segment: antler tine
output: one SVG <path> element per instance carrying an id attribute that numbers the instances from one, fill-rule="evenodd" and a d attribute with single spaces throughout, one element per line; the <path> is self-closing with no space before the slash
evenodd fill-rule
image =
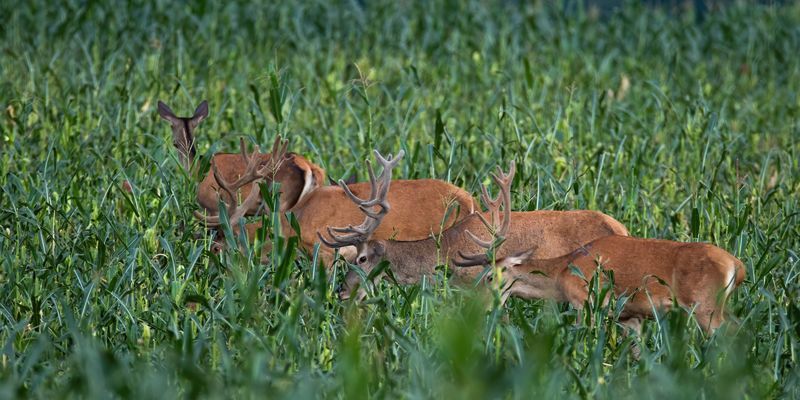
<path id="1" fill-rule="evenodd" d="M 282 140 L 279 134 L 273 144 L 269 161 L 259 168 L 260 156 L 260 146 L 255 146 L 254 151 L 248 155 L 246 143 L 243 138 L 240 138 L 240 148 L 242 158 L 246 164 L 245 171 L 241 177 L 232 183 L 225 180 L 215 163 L 212 162 L 213 175 L 220 188 L 227 193 L 231 201 L 227 208 L 229 218 L 234 228 L 238 225 L 238 221 L 243 217 L 245 213 L 260 201 L 260 190 L 258 186 L 253 186 L 245 200 L 239 206 L 236 194 L 241 187 L 275 173 L 281 164 L 288 148 L 288 140 Z M 195 210 L 194 216 L 211 227 L 219 226 L 221 222 L 218 216 L 206 216 Z"/>
<path id="2" fill-rule="evenodd" d="M 332 232 L 350 234 L 365 234 L 366 230 L 361 226 L 355 226 L 349 225 L 346 227 L 327 227 L 328 232 Z"/>
<path id="3" fill-rule="evenodd" d="M 332 235 L 334 241 L 329 241 L 317 230 L 317 235 L 319 239 L 322 243 L 328 247 L 335 249 L 358 244 L 358 241 L 348 240 L 348 238 L 342 238 L 334 236 L 329 232 L 329 235 Z"/>
<path id="4" fill-rule="evenodd" d="M 495 235 L 500 238 L 505 238 L 510 226 L 511 201 L 510 188 L 512 182 L 515 174 L 516 166 L 514 161 L 512 161 L 509 168 L 509 172 L 507 174 L 502 171 L 498 165 L 498 174 L 492 174 L 493 180 L 497 183 L 500 188 L 500 193 L 498 197 L 502 196 L 503 204 L 504 202 L 503 222 L 500 228 Z"/>
<path id="5" fill-rule="evenodd" d="M 489 262 L 488 258 L 485 253 L 481 254 L 468 255 L 459 250 L 457 253 L 458 259 L 453 260 L 454 265 L 461 267 L 468 267 L 488 264 Z"/>
<path id="6" fill-rule="evenodd" d="M 487 229 L 493 232 L 494 231 L 494 227 L 497 223 L 499 216 L 499 209 L 503 202 L 502 191 L 492 200 L 489 194 L 487 187 L 483 184 L 480 185 L 481 193 L 481 200 L 487 208 L 487 212 L 490 214 L 491 223 L 480 213 L 476 214 L 477 216 Z M 481 244 L 482 246 L 487 248 L 490 246 Z M 488 242 L 480 241 L 483 243 L 490 243 Z M 491 177 L 495 178 L 494 173 Z M 470 233 L 470 235 L 475 236 Z"/>
<path id="7" fill-rule="evenodd" d="M 465 234 L 474 242 L 480 246 L 486 249 L 492 248 L 491 247 L 494 241 L 485 241 L 481 239 L 474 234 L 470 231 L 469 230 L 465 230 Z"/>
<path id="8" fill-rule="evenodd" d="M 497 216 L 497 212 L 502 201 L 501 193 L 495 198 L 491 200 L 487 187 L 483 184 L 480 185 L 481 191 L 481 198 L 486 207 L 492 221 L 488 221 L 481 213 L 477 213 L 476 215 L 482 223 L 490 232 L 494 233 Z M 479 238 L 468 230 L 465 230 L 465 234 L 474 242 L 485 249 L 491 249 L 492 241 L 485 241 Z"/>
<path id="9" fill-rule="evenodd" d="M 480 184 L 481 194 L 481 199 L 485 206 L 490 210 L 497 207 L 500 201 L 500 195 L 496 196 L 493 200 L 489 195 L 488 190 L 484 184 Z"/>
<path id="10" fill-rule="evenodd" d="M 376 150 L 373 150 L 376 158 L 383 168 L 380 177 L 374 178 L 374 170 L 370 167 L 370 171 L 372 186 L 372 192 L 373 194 L 369 200 L 360 204 L 359 207 L 368 217 L 375 219 L 381 218 L 389 211 L 390 207 L 386 199 L 387 197 L 391 182 L 393 168 L 397 165 L 404 155 L 402 149 L 394 159 L 390 153 L 386 159 Z M 369 210 L 369 209 L 376 206 L 382 208 L 376 213 Z"/>
<path id="11" fill-rule="evenodd" d="M 373 152 L 375 156 L 379 163 L 383 166 L 385 171 L 387 168 L 391 171 L 399 162 L 404 156 L 404 150 L 401 149 L 397 156 L 393 158 L 392 154 L 388 154 L 387 158 L 384 158 L 377 149 L 374 149 Z"/>
<path id="12" fill-rule="evenodd" d="M 249 165 L 251 159 L 254 154 L 248 154 L 245 142 L 243 137 L 240 137 L 240 149 L 242 158 L 245 164 L 245 165 Z M 256 149 L 254 149 L 254 153 L 256 154 L 261 150 L 256 147 Z"/>
<path id="13" fill-rule="evenodd" d="M 359 206 L 359 209 L 365 214 L 373 218 L 380 218 L 383 213 L 384 215 L 384 209 L 387 213 L 389 209 L 390 211 L 390 207 L 387 201 L 382 202 L 376 205 L 381 208 L 378 212 L 374 212 L 369 209 L 368 208 L 363 206 Z"/>
<path id="14" fill-rule="evenodd" d="M 231 226 L 235 231 L 237 228 L 239 219 L 243 218 L 245 213 L 260 201 L 260 188 L 257 186 L 253 186 L 248 195 L 241 205 L 236 205 L 237 202 L 234 199 L 232 206 L 228 206 L 228 215 Z M 202 221 L 210 227 L 216 227 L 221 225 L 220 216 L 207 216 L 195 210 L 193 214 L 198 219 Z"/>
<path id="15" fill-rule="evenodd" d="M 331 238 L 336 242 L 344 246 L 349 245 L 355 245 L 359 243 L 364 236 L 368 234 L 364 228 L 359 226 L 353 227 L 352 225 L 348 225 L 348 227 L 343 228 L 327 227 L 325 228 Z M 337 234 L 342 233 L 344 234 Z"/>
<path id="16" fill-rule="evenodd" d="M 500 191 L 489 207 L 489 211 L 492 220 L 492 224 L 481 214 L 476 214 L 481 221 L 494 236 L 494 240 L 490 241 L 482 240 L 467 229 L 464 233 L 474 242 L 481 247 L 488 250 L 499 240 L 504 240 L 510 227 L 511 200 L 510 193 L 510 186 L 513 180 L 515 173 L 515 164 L 512 160 L 508 173 L 503 173 L 498 166 L 498 172 L 491 174 L 492 178 L 500 188 Z M 465 255 L 460 251 L 456 254 L 463 260 L 454 260 L 454 264 L 458 266 L 471 266 L 485 264 L 489 262 L 488 258 L 485 254 Z M 500 216 L 499 211 L 501 205 L 503 208 L 503 215 L 502 224 L 499 228 L 495 228 Z M 485 203 L 488 198 L 488 191 L 484 185 L 481 185 L 482 195 Z"/>
<path id="17" fill-rule="evenodd" d="M 231 213 L 235 208 L 236 200 L 236 190 L 239 188 L 235 186 L 233 187 L 225 180 L 217 167 L 216 162 L 211 164 L 214 177 L 218 184 L 220 188 L 227 192 L 232 200 L 231 205 L 228 206 L 229 216 Z"/>
<path id="18" fill-rule="evenodd" d="M 244 179 L 257 178 L 256 171 L 259 157 L 260 153 L 260 147 L 256 144 L 252 153 L 248 154 L 244 138 L 240 138 L 240 143 L 241 153 L 246 165 L 245 172 L 234 184 L 240 185 L 247 184 L 242 182 Z"/>
<path id="19" fill-rule="evenodd" d="M 232 200 L 231 204 L 227 207 L 228 215 L 231 216 L 236 210 L 236 200 L 235 191 L 227 181 L 223 177 L 216 165 L 216 163 L 212 161 L 211 166 L 214 177 L 220 188 L 228 194 Z M 211 227 L 215 227 L 220 225 L 220 220 L 218 216 L 207 216 L 197 211 L 193 211 L 195 217 Z"/>
<path id="20" fill-rule="evenodd" d="M 378 185 L 376 184 L 376 180 L 373 168 L 370 161 L 366 160 L 371 187 L 370 195 L 369 199 L 372 199 L 376 197 L 378 189 Z M 369 201 L 362 199 L 354 194 L 352 192 L 344 181 L 341 178 L 338 182 L 339 186 L 344 190 L 346 195 L 354 202 L 357 204 L 363 204 Z"/>
<path id="21" fill-rule="evenodd" d="M 492 180 L 494 180 L 500 188 L 501 191 L 506 188 L 510 187 L 511 183 L 514 179 L 514 175 L 517 171 L 517 163 L 511 160 L 511 164 L 508 168 L 508 173 L 503 173 L 503 171 L 498 164 L 497 168 L 497 172 L 492 173 Z"/>
<path id="22" fill-rule="evenodd" d="M 250 192 L 241 205 L 236 207 L 233 213 L 229 214 L 229 219 L 233 228 L 237 226 L 240 219 L 244 217 L 245 213 L 254 206 L 259 203 L 261 199 L 260 192 L 260 187 L 257 185 L 252 185 Z"/>
<path id="23" fill-rule="evenodd" d="M 510 196 L 510 186 L 514 178 L 516 166 L 513 160 L 510 165 L 508 173 L 504 173 L 498 165 L 496 173 L 491 173 L 490 175 L 499 188 L 498 194 L 495 199 L 491 200 L 491 204 L 487 204 L 492 221 L 492 225 L 487 227 L 493 229 L 499 221 L 500 217 L 500 206 L 505 203 L 503 224 L 500 229 L 496 232 L 496 236 L 503 237 L 509 228 L 510 222 L 509 218 L 511 201 Z M 482 193 L 482 197 L 486 203 L 489 196 L 485 186 L 481 184 Z M 486 225 L 486 220 L 482 218 L 481 219 Z"/>
<path id="24" fill-rule="evenodd" d="M 376 205 L 381 207 L 384 214 L 389 211 L 389 205 L 386 200 L 392 176 L 392 170 L 404 156 L 404 152 L 402 149 L 394 159 L 390 153 L 385 159 L 377 150 L 373 150 L 375 156 L 379 163 L 382 165 L 383 169 L 377 180 L 380 185 L 377 196 L 373 196 L 371 200 L 361 204 L 362 209 L 376 206 Z"/>
<path id="25" fill-rule="evenodd" d="M 347 195 L 365 215 L 364 221 L 359 226 L 335 227 L 326 227 L 328 235 L 332 240 L 328 240 L 322 237 L 321 233 L 317 232 L 322 243 L 331 248 L 338 248 L 362 243 L 368 240 L 390 209 L 390 204 L 386 200 L 391 182 L 392 171 L 404 154 L 402 150 L 395 159 L 390 155 L 387 160 L 379 152 L 375 151 L 376 160 L 384 167 L 380 176 L 376 178 L 370 162 L 368 166 L 371 185 L 371 197 L 365 200 L 354 195 L 343 181 L 338 182 Z M 373 207 L 378 207 L 378 211 L 373 211 Z"/>
<path id="26" fill-rule="evenodd" d="M 347 246 L 346 244 L 339 244 L 341 243 L 335 241 L 333 242 L 329 241 L 326 239 L 324 237 L 319 231 L 315 232 L 317 233 L 318 238 L 322 244 L 323 243 L 326 246 L 332 248 L 339 248 Z"/>
<path id="27" fill-rule="evenodd" d="M 260 147 L 256 145 L 253 152 L 248 155 L 244 138 L 240 138 L 240 144 L 242 157 L 246 164 L 245 171 L 240 178 L 230 185 L 234 190 L 238 190 L 238 188 L 256 180 L 269 177 L 277 172 L 285 157 L 288 147 L 288 140 L 282 140 L 281 136 L 277 135 L 272 147 L 269 160 L 263 165 L 259 166 L 260 158 Z"/>
<path id="28" fill-rule="evenodd" d="M 278 154 L 278 150 L 282 147 L 285 147 L 288 142 L 288 140 L 282 140 L 281 134 L 277 134 L 275 139 L 273 143 L 271 154 Z"/>
<path id="29" fill-rule="evenodd" d="M 193 211 L 193 215 L 196 219 L 200 221 L 209 227 L 216 227 L 220 225 L 219 216 L 211 216 L 205 215 L 197 210 Z"/>
<path id="30" fill-rule="evenodd" d="M 333 241 L 323 240 L 323 244 L 332 248 L 339 248 L 352 245 L 354 246 L 364 241 L 368 240 L 369 234 L 371 233 L 360 227 L 354 227 L 351 225 L 344 228 L 325 227 L 328 234 L 332 239 Z M 317 231 L 318 236 L 322 237 L 322 235 Z M 345 233 L 340 235 L 335 232 Z"/>
<path id="31" fill-rule="evenodd" d="M 271 178 L 279 169 L 286 156 L 288 145 L 288 140 L 282 140 L 281 136 L 277 135 L 272 147 L 270 154 L 269 160 L 255 172 L 256 178 Z"/>
<path id="32" fill-rule="evenodd" d="M 244 139 L 240 138 L 241 155 L 246 165 L 244 173 L 232 184 L 225 182 L 229 188 L 227 189 L 223 187 L 223 183 L 216 172 L 214 173 L 215 178 L 220 185 L 220 187 L 224 189 L 233 197 L 233 193 L 241 187 L 261 177 L 257 173 L 257 169 L 260 152 L 259 146 L 255 146 L 254 151 L 248 155 Z"/>

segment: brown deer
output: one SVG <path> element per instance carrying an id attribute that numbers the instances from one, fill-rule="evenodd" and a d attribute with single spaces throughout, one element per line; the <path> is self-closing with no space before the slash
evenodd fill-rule
<path id="1" fill-rule="evenodd" d="M 318 187 L 324 182 L 325 172 L 320 168 L 298 154 L 288 153 L 287 158 L 280 163 L 281 168 L 271 178 L 282 183 L 280 202 L 284 210 L 291 208 L 312 190 Z M 192 170 L 196 152 L 194 130 L 208 115 L 208 105 L 206 101 L 201 102 L 192 117 L 177 117 L 168 106 L 161 101 L 158 101 L 158 114 L 171 123 L 173 132 L 173 143 L 178 151 L 181 163 L 188 172 Z M 213 216 L 217 214 L 220 195 L 226 204 L 232 201 L 231 195 L 222 189 L 215 178 L 214 172 L 210 170 L 198 187 L 197 202 L 205 209 L 207 214 Z M 210 162 L 218 168 L 218 175 L 233 182 L 244 174 L 247 166 L 239 153 L 215 153 Z M 256 215 L 260 207 L 260 202 L 253 202 L 248 209 L 244 210 L 247 216 Z M 256 160 L 260 163 L 268 162 L 271 154 L 255 154 Z M 252 180 L 243 187 L 245 192 L 250 192 Z"/>
<path id="2" fill-rule="evenodd" d="M 173 132 L 173 145 L 177 148 L 180 162 L 187 171 L 191 169 L 193 161 L 196 154 L 193 131 L 208 115 L 208 105 L 207 101 L 203 100 L 196 109 L 192 117 L 177 117 L 169 107 L 161 101 L 158 101 L 158 112 L 160 116 L 171 124 Z"/>
<path id="3" fill-rule="evenodd" d="M 502 292 L 503 300 L 510 295 L 526 298 L 544 298 L 572 304 L 578 310 L 582 309 L 589 296 L 588 281 L 599 268 L 613 272 L 613 290 L 616 295 L 628 297 L 618 321 L 639 333 L 642 320 L 653 317 L 654 310 L 668 310 L 673 307 L 673 297 L 680 306 L 692 309 L 699 324 L 707 332 L 715 330 L 723 321 L 724 304 L 731 293 L 745 278 L 745 268 L 742 262 L 721 248 L 705 243 L 684 243 L 672 241 L 635 238 L 627 236 L 612 235 L 597 239 L 565 255 L 554 258 L 532 259 L 534 249 L 496 260 L 496 266 L 506 271 Z M 466 256 L 462 255 L 462 260 L 456 261 L 457 265 L 467 267 L 491 264 L 484 254 Z M 584 277 L 576 274 L 570 266 L 576 267 Z M 604 274 L 599 273 L 600 285 L 606 278 Z"/>
<path id="4" fill-rule="evenodd" d="M 272 151 L 263 158 L 257 145 L 251 154 L 247 153 L 246 146 L 243 139 L 240 139 L 241 157 L 246 166 L 242 175 L 235 181 L 231 183 L 224 178 L 216 164 L 212 162 L 212 172 L 221 188 L 230 200 L 227 206 L 227 213 L 232 231 L 239 232 L 242 219 L 248 210 L 261 201 L 260 190 L 259 186 L 251 184 L 252 182 L 269 178 L 275 175 L 287 157 L 286 152 L 288 141 L 282 141 L 279 135 L 273 143 Z M 221 221 L 219 216 L 207 216 L 195 210 L 194 216 L 203 221 L 209 226 L 216 227 L 220 225 Z M 240 205 L 238 193 L 239 189 L 247 185 L 250 189 L 244 201 Z"/>
<path id="5" fill-rule="evenodd" d="M 365 215 L 362 225 L 327 229 L 328 238 L 318 233 L 322 243 L 331 248 L 355 246 L 357 250 L 355 264 L 368 274 L 383 260 L 387 260 L 393 274 L 400 284 L 411 284 L 419 282 L 423 276 L 433 275 L 437 265 L 447 264 L 457 252 L 475 252 L 491 245 L 492 241 L 482 240 L 472 233 L 489 226 L 495 237 L 503 237 L 505 245 L 500 249 L 500 255 L 512 254 L 528 248 L 531 243 L 535 243 L 537 256 L 552 257 L 571 251 L 583 243 L 612 234 L 627 235 L 627 231 L 621 223 L 602 213 L 591 211 L 544 211 L 510 212 L 510 187 L 515 171 L 513 162 L 509 174 L 503 174 L 500 170 L 491 177 L 501 189 L 497 197 L 491 200 L 485 185 L 481 187 L 481 197 L 489 211 L 485 213 L 474 213 L 438 235 L 415 241 L 388 240 L 372 236 L 380 227 L 392 201 L 384 196 L 389 189 L 391 174 L 385 171 L 394 165 L 387 162 L 376 152 L 379 163 L 385 167 L 380 179 L 372 179 L 370 197 L 365 200 L 344 191 Z M 466 283 L 474 282 L 484 268 L 459 268 L 453 271 L 459 281 Z M 361 278 L 352 270 L 346 276 L 339 295 L 344 299 L 349 297 Z M 498 230 L 493 227 L 500 221 L 500 207 L 504 208 L 502 224 Z M 359 289 L 359 298 L 367 294 Z M 375 176 L 370 167 L 370 176 Z M 415 211 L 426 207 L 418 206 Z"/>
<path id="6" fill-rule="evenodd" d="M 234 203 L 237 190 L 254 196 L 244 195 L 249 201 L 237 202 L 236 215 L 247 216 L 255 215 L 265 209 L 259 196 L 251 189 L 259 187 L 253 184 L 262 181 L 280 183 L 280 212 L 293 212 L 301 229 L 301 245 L 310 251 L 317 242 L 315 232 L 323 226 L 352 224 L 361 219 L 361 214 L 357 207 L 350 202 L 341 186 L 325 186 L 325 171 L 297 153 L 285 153 L 276 171 L 269 176 L 241 181 L 239 185 L 230 184 L 228 192 L 220 184 L 220 178 L 228 182 L 238 181 L 247 174 L 248 168 L 254 170 L 270 160 L 271 153 L 263 154 L 257 153 L 244 157 L 244 149 L 242 154 L 218 153 L 213 156 L 211 162 L 215 169 L 207 174 L 199 186 L 197 200 L 206 215 L 202 218 L 212 226 L 218 225 L 218 206 L 220 197 L 229 206 Z M 394 211 L 387 216 L 383 224 L 374 234 L 377 239 L 393 237 L 403 240 L 413 240 L 427 237 L 432 232 L 437 233 L 474 212 L 474 204 L 471 195 L 462 189 L 440 179 L 396 180 L 387 198 L 396 206 Z M 184 168 L 191 168 L 195 153 L 193 130 L 208 113 L 207 102 L 201 103 L 193 118 L 177 118 L 165 104 L 159 101 L 159 114 L 173 124 L 174 145 L 178 148 Z M 364 196 L 370 189 L 369 183 L 352 183 L 347 188 L 357 195 Z M 249 223 L 245 227 L 252 242 L 261 223 Z M 284 217 L 281 231 L 294 234 Z M 331 261 L 333 253 L 325 248 L 325 261 Z"/>

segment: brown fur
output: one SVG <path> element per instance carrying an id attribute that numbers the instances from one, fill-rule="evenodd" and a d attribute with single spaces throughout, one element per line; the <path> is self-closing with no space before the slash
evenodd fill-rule
<path id="1" fill-rule="evenodd" d="M 600 212 L 585 210 L 563 211 L 539 210 L 541 211 L 511 212 L 511 225 L 502 246 L 498 250 L 498 257 L 513 254 L 526 249 L 532 249 L 535 256 L 541 258 L 547 258 L 566 253 L 578 247 L 583 243 L 608 235 L 628 235 L 627 228 L 613 218 Z M 466 219 L 453 228 L 443 233 L 442 248 L 447 250 L 448 259 L 454 257 L 457 251 L 461 250 L 465 253 L 479 253 L 485 251 L 463 234 L 466 229 L 474 233 L 486 232 L 485 228 L 477 216 Z M 477 236 L 489 239 L 488 232 Z"/>
<path id="2" fill-rule="evenodd" d="M 437 234 L 474 211 L 473 199 L 466 191 L 444 181 L 431 179 L 393 181 L 387 196 L 393 207 L 375 234 L 375 238 L 406 240 L 417 240 L 427 237 L 432 233 Z M 324 230 L 326 226 L 343 226 L 358 224 L 363 218 L 363 214 L 346 196 L 343 189 L 338 186 L 325 186 L 325 171 L 298 154 L 291 154 L 276 173 L 276 181 L 280 183 L 281 211 L 291 211 L 297 218 L 301 231 L 301 245 L 310 251 L 318 241 L 316 232 Z M 219 192 L 227 203 L 231 200 L 224 191 L 220 191 L 214 175 L 210 172 L 201 183 L 198 192 L 198 202 L 212 216 L 218 212 Z M 244 164 L 240 154 L 219 153 L 213 159 L 225 180 L 234 180 L 244 172 Z M 368 182 L 347 185 L 356 196 L 367 196 L 371 187 Z M 260 223 L 246 224 L 249 239 L 253 240 Z M 307 194 L 300 196 L 306 184 L 306 177 L 309 171 L 313 181 Z M 324 258 L 330 264 L 333 252 L 326 247 L 322 247 Z M 250 192 L 252 183 L 241 187 L 243 196 Z M 291 232 L 288 224 L 284 219 L 283 232 Z M 259 207 L 254 207 L 245 215 L 255 215 Z M 454 209 L 449 213 L 447 221 L 443 221 L 450 207 Z M 343 253 L 348 254 L 348 250 L 344 249 Z"/>
<path id="3" fill-rule="evenodd" d="M 325 186 L 325 171 L 299 154 L 289 153 L 276 173 L 275 180 L 280 183 L 281 212 L 290 211 L 296 215 L 301 229 L 301 245 L 307 249 L 312 249 L 317 241 L 316 232 L 330 225 L 343 225 L 356 224 L 364 217 L 339 186 Z M 451 184 L 438 180 L 397 180 L 387 196 L 395 207 L 387 216 L 383 226 L 375 233 L 377 238 L 396 238 L 402 240 L 417 240 L 448 227 L 457 221 L 474 212 L 473 199 L 467 192 Z M 198 106 L 192 117 L 177 117 L 167 105 L 159 101 L 158 112 L 160 116 L 171 123 L 173 130 L 173 142 L 179 154 L 180 161 L 187 171 L 194 171 L 195 142 L 193 131 L 208 114 L 208 105 L 205 100 Z M 197 200 L 207 216 L 218 215 L 220 192 L 226 204 L 231 204 L 230 195 L 220 189 L 212 171 L 210 170 L 198 187 Z M 225 181 L 232 182 L 244 174 L 247 164 L 240 153 L 216 153 L 211 160 Z M 348 185 L 355 194 L 363 196 L 371 188 L 367 182 Z M 245 225 L 250 241 L 254 240 L 260 222 Z M 241 197 L 246 197 L 256 183 L 249 183 L 240 188 Z M 262 204 L 255 204 L 243 214 L 249 216 L 257 214 Z M 333 252 L 323 246 L 324 259 L 331 261 Z M 260 154 L 261 165 L 270 160 L 270 154 Z M 290 226 L 283 219 L 283 232 L 290 232 Z M 443 221 L 450 208 L 455 206 L 459 209 L 449 213 L 447 221 Z M 218 242 L 214 248 L 220 248 Z"/>
<path id="4" fill-rule="evenodd" d="M 584 243 L 609 235 L 627 235 L 628 231 L 622 224 L 606 214 L 595 211 L 580 210 L 576 211 L 544 211 L 511 212 L 511 223 L 504 243 L 497 251 L 501 257 L 534 247 L 533 251 L 537 257 L 548 258 L 567 253 Z M 460 251 L 467 253 L 481 253 L 485 251 L 466 236 L 465 231 L 476 233 L 484 232 L 487 230 L 476 213 L 443 232 L 440 238 L 434 237 L 416 241 L 408 241 L 372 239 L 359 246 L 357 261 L 358 266 L 368 273 L 383 259 L 390 261 L 390 268 L 401 284 L 416 284 L 425 276 L 433 275 L 435 266 L 448 262 Z M 472 283 L 485 267 L 459 268 L 454 270 L 455 278 L 464 283 Z M 357 273 L 351 270 L 346 277 L 341 294 L 344 298 L 349 297 L 359 278 Z M 489 212 L 483 212 L 484 217 L 489 219 Z M 488 238 L 488 234 L 484 233 L 477 236 Z M 393 181 L 390 191 L 395 187 Z"/>
<path id="5" fill-rule="evenodd" d="M 431 179 L 418 180 L 393 180 L 387 197 L 392 207 L 373 235 L 377 238 L 404 240 L 415 240 L 427 237 L 431 234 L 437 234 L 473 212 L 474 208 L 472 197 L 464 190 L 442 181 Z M 317 228 L 313 230 L 302 230 L 303 242 L 316 242 L 316 230 L 322 231 L 326 226 L 345 226 L 359 223 L 365 216 L 353 202 L 348 199 L 340 187 L 326 186 L 312 193 L 302 206 L 303 210 L 299 210 L 295 213 L 299 221 L 306 221 L 305 225 Z M 370 183 L 356 183 L 347 186 L 356 196 L 367 197 L 370 190 Z M 444 218 L 450 208 L 453 208 L 445 222 Z M 324 207 L 327 212 L 316 212 Z M 456 205 L 460 210 L 455 210 Z"/>
<path id="6" fill-rule="evenodd" d="M 587 279 L 591 279 L 599 262 L 604 271 L 613 271 L 615 295 L 630 296 L 620 316 L 620 322 L 637 330 L 641 319 L 652 317 L 653 309 L 666 310 L 671 309 L 673 295 L 680 306 L 694 309 L 694 314 L 703 329 L 711 332 L 723 322 L 725 301 L 732 290 L 744 280 L 746 271 L 742 262 L 721 248 L 705 243 L 686 243 L 663 240 L 643 239 L 615 235 L 601 238 L 585 245 L 583 249 L 555 258 L 524 261 L 517 258 L 512 260 L 500 259 L 497 264 L 509 268 L 507 294 L 531 298 L 552 298 L 558 301 L 567 301 L 580 310 L 588 296 L 587 281 L 573 274 L 568 265 L 575 265 Z M 666 285 L 659 283 L 660 278 Z"/>
<path id="7" fill-rule="evenodd" d="M 312 179 L 309 188 L 313 190 L 325 183 L 325 171 L 298 154 L 290 153 L 277 172 L 275 180 L 281 184 L 280 202 L 282 211 L 290 210 L 296 205 L 306 184 L 306 174 L 310 172 Z M 219 193 L 227 204 L 231 201 L 230 196 L 220 189 L 214 175 L 210 171 L 199 185 L 197 199 L 201 207 L 205 208 L 209 216 L 218 214 Z M 233 181 L 243 174 L 245 166 L 240 153 L 216 153 L 212 160 L 225 180 Z M 241 187 L 241 193 L 245 194 L 249 193 L 255 183 L 249 183 Z M 257 206 L 249 210 L 245 215 L 249 216 L 255 215 L 259 207 Z M 270 154 L 261 154 L 262 163 L 269 160 Z"/>

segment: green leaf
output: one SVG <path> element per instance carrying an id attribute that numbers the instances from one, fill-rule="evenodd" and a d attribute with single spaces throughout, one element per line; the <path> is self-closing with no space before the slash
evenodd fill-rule
<path id="1" fill-rule="evenodd" d="M 579 277 L 585 281 L 587 280 L 585 276 L 581 270 L 576 266 L 574 264 L 570 263 L 568 266 L 569 269 L 571 274 Z"/>

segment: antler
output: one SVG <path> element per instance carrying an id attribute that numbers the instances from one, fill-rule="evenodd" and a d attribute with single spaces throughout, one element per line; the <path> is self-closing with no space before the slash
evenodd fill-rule
<path id="1" fill-rule="evenodd" d="M 260 149 L 257 145 L 253 152 L 248 155 L 244 139 L 240 139 L 241 154 L 246 166 L 244 174 L 232 183 L 227 182 L 217 168 L 216 164 L 212 162 L 212 170 L 219 187 L 227 193 L 232 200 L 227 209 L 229 218 L 233 227 L 237 226 L 239 221 L 249 209 L 260 201 L 260 191 L 258 185 L 253 185 L 245 200 L 239 205 L 236 193 L 242 187 L 254 181 L 274 176 L 285 157 L 288 145 L 288 140 L 282 140 L 279 134 L 273 144 L 271 153 L 268 161 L 260 165 Z M 206 216 L 195 210 L 194 216 L 212 227 L 220 226 L 221 222 L 219 216 Z"/>
<path id="2" fill-rule="evenodd" d="M 376 178 L 371 163 L 367 159 L 367 165 L 371 186 L 370 197 L 366 200 L 355 196 L 343 180 L 339 180 L 339 185 L 345 193 L 358 207 L 365 215 L 365 219 L 359 226 L 335 227 L 327 227 L 327 232 L 332 240 L 327 240 L 319 231 L 317 234 L 321 242 L 331 248 L 339 248 L 347 246 L 354 246 L 366 242 L 381 222 L 390 209 L 390 205 L 386 199 L 391 182 L 392 170 L 404 156 L 404 151 L 400 151 L 394 159 L 390 153 L 385 159 L 378 151 L 374 149 L 374 154 L 378 162 L 383 168 L 380 176 Z M 378 210 L 374 210 L 377 206 Z"/>
<path id="3" fill-rule="evenodd" d="M 467 229 L 464 233 L 473 241 L 481 247 L 488 250 L 494 246 L 498 239 L 504 240 L 510 226 L 511 201 L 510 194 L 510 188 L 515 172 L 515 162 L 512 161 L 508 173 L 503 173 L 498 165 L 497 172 L 491 174 L 492 179 L 499 186 L 500 191 L 494 199 L 490 198 L 488 191 L 485 185 L 481 185 L 481 200 L 486 206 L 491 219 L 491 223 L 480 213 L 475 214 L 492 234 L 495 240 L 486 241 L 481 239 Z M 490 262 L 486 254 L 478 254 L 466 255 L 460 250 L 456 253 L 461 260 L 454 260 L 454 264 L 461 267 L 484 265 Z M 500 218 L 500 207 L 503 206 L 503 212 L 502 225 L 497 228 Z"/>

